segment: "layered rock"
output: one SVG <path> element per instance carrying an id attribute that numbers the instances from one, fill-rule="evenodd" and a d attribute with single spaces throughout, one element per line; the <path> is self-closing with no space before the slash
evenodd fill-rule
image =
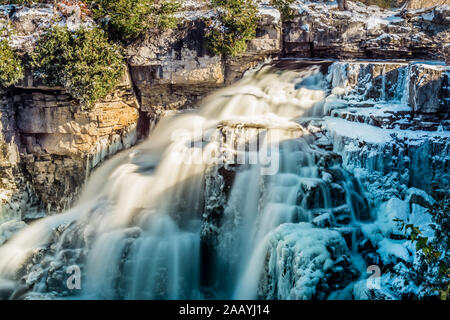
<path id="1" fill-rule="evenodd" d="M 298 12 L 293 20 L 284 24 L 283 36 L 284 46 L 284 54 L 299 57 L 329 57 L 343 58 L 347 57 L 366 58 L 443 58 L 441 53 L 445 44 L 450 42 L 449 20 L 448 19 L 450 7 L 444 6 L 417 11 L 409 11 L 401 12 L 381 9 L 374 6 L 367 7 L 361 4 L 349 2 L 349 11 L 340 11 L 326 5 L 314 4 L 296 4 Z"/>
<path id="2" fill-rule="evenodd" d="M 0 147 L 1 145 L 0 159 L 0 223 L 13 219 L 21 219 L 22 213 L 26 212 L 33 203 L 37 202 L 33 197 L 27 178 L 23 173 L 19 151 L 20 141 L 20 135 L 18 134 L 15 119 L 16 113 L 12 105 L 12 97 L 4 90 L 2 90 L 0 112 Z"/>
<path id="3" fill-rule="evenodd" d="M 445 118 L 450 110 L 449 89 L 449 68 L 441 62 L 413 62 L 409 63 L 403 62 L 350 62 L 342 61 L 332 65 L 328 77 L 333 94 L 343 100 L 348 106 L 361 107 L 368 107 L 357 112 L 352 109 L 339 110 L 332 101 L 328 109 L 333 109 L 332 114 L 354 121 L 366 123 L 385 128 L 393 128 L 398 127 L 402 129 L 412 128 L 430 131 L 436 131 L 440 125 L 444 129 L 448 130 L 448 124 Z M 378 104 L 382 107 L 375 110 L 370 108 Z"/>
<path id="4" fill-rule="evenodd" d="M 29 186 L 28 198 L 37 198 L 35 210 L 26 205 L 24 209 L 30 214 L 34 211 L 58 212 L 67 208 L 73 201 L 91 170 L 107 157 L 135 144 L 137 139 L 136 129 L 139 112 L 129 77 L 125 76 L 114 92 L 94 106 L 93 110 L 85 110 L 61 88 L 47 88 L 35 83 L 31 77 L 27 77 L 18 85 L 8 93 L 9 101 L 2 111 L 2 117 L 7 121 L 3 139 L 9 139 L 9 144 L 4 145 L 8 151 L 4 154 L 10 159 L 6 161 L 21 173 L 15 177 L 23 176 Z M 21 215 L 23 219 L 28 217 Z"/>

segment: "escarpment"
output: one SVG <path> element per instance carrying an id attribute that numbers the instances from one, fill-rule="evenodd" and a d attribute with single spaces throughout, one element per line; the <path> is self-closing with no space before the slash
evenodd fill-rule
<path id="1" fill-rule="evenodd" d="M 86 110 L 62 88 L 47 87 L 40 84 L 29 74 L 19 84 L 1 91 L 1 186 L 1 221 L 6 221 L 13 217 L 22 221 L 61 211 L 70 207 L 90 172 L 106 158 L 137 143 L 139 139 L 147 135 L 154 123 L 168 111 L 196 108 L 203 97 L 215 90 L 240 79 L 246 71 L 266 62 L 284 58 L 419 59 L 448 60 L 449 26 L 449 6 L 439 6 L 428 9 L 398 11 L 386 10 L 350 2 L 350 11 L 341 11 L 321 3 L 304 4 L 299 1 L 293 4 L 295 16 L 287 21 L 281 19 L 280 12 L 265 1 L 260 2 L 258 10 L 259 20 L 255 38 L 248 42 L 246 52 L 238 57 L 213 55 L 209 52 L 205 37 L 207 27 L 205 21 L 214 18 L 214 12 L 201 1 L 185 3 L 177 14 L 179 21 L 178 26 L 172 30 L 147 32 L 144 36 L 126 46 L 128 68 L 120 85 L 105 99 L 97 102 L 92 110 Z M 416 85 L 410 86 L 408 102 L 413 108 L 409 115 L 417 129 L 436 130 L 448 109 L 448 73 L 427 66 L 381 65 L 368 63 L 366 71 L 354 75 L 353 81 L 363 87 L 362 78 L 370 74 L 374 88 L 384 80 L 386 93 L 379 93 L 376 88 L 367 93 L 367 99 L 378 99 L 379 95 L 388 96 L 401 77 L 409 77 Z M 10 23 L 17 26 L 11 45 L 23 53 L 31 52 L 37 37 L 53 24 L 55 15 L 70 28 L 95 25 L 91 18 L 80 19 L 76 16 L 60 16 L 51 5 L 32 5 L 31 7 L 15 6 L 2 6 L 1 24 Z M 403 126 L 411 126 L 393 117 L 357 117 L 353 114 L 342 112 L 338 116 L 351 120 Z M 357 65 L 349 64 L 349 70 Z"/>

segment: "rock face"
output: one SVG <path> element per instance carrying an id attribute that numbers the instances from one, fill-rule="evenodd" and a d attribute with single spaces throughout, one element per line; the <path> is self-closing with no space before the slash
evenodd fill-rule
<path id="1" fill-rule="evenodd" d="M 17 171 L 16 180 L 20 177 L 27 181 L 24 199 L 29 204 L 24 206 L 24 211 L 36 211 L 58 212 L 68 207 L 76 197 L 77 193 L 91 170 L 107 157 L 135 144 L 137 139 L 136 127 L 139 113 L 137 103 L 133 93 L 129 77 L 125 76 L 122 82 L 112 94 L 96 104 L 92 111 L 85 110 L 61 88 L 44 88 L 33 82 L 31 77 L 25 78 L 23 82 L 10 91 L 2 109 L 4 149 L 3 157 L 10 166 L 2 178 L 8 180 L 7 172 Z M 24 182 L 17 184 L 23 187 Z M 30 206 L 38 206 L 32 210 Z M 21 219 L 28 217 L 22 215 Z"/>
<path id="2" fill-rule="evenodd" d="M 343 58 L 347 57 L 360 58 L 427 58 L 431 57 L 438 58 L 443 45 L 450 42 L 450 34 L 449 30 L 450 22 L 448 18 L 450 10 L 448 5 L 420 11 L 408 11 L 404 13 L 398 13 L 388 10 L 382 10 L 377 7 L 367 7 L 363 5 L 349 2 L 349 11 L 336 11 L 325 5 L 309 4 L 300 4 L 295 8 L 298 8 L 298 15 L 290 22 L 285 23 L 283 32 L 284 50 L 285 55 L 309 57 Z"/>
<path id="3" fill-rule="evenodd" d="M 0 223 L 12 219 L 21 218 L 21 213 L 26 211 L 29 207 L 28 203 L 33 203 L 35 199 L 31 199 L 29 191 L 29 184 L 22 170 L 19 151 L 20 140 L 15 121 L 15 110 L 11 108 L 12 98 L 8 95 L 6 91 L 2 90 L 1 94 L 0 117 L 1 120 L 0 125 L 0 190 Z"/>
<path id="4" fill-rule="evenodd" d="M 449 74 L 444 66 L 434 66 L 419 64 L 415 64 L 411 66 L 410 77 L 410 82 L 411 84 L 409 94 L 409 102 L 415 113 L 423 113 L 427 114 L 440 113 L 448 113 L 449 111 L 450 98 L 449 91 Z"/>
<path id="5" fill-rule="evenodd" d="M 398 127 L 402 129 L 413 128 L 430 131 L 436 131 L 439 125 L 448 130 L 448 124 L 445 120 L 450 108 L 449 93 L 449 68 L 442 63 L 370 62 L 348 62 L 342 61 L 332 65 L 328 77 L 333 93 L 357 107 L 363 105 L 367 107 L 375 106 L 376 102 L 398 104 L 397 108 L 387 111 L 382 109 L 377 112 L 369 108 L 364 112 L 352 112 L 352 110 L 334 110 L 333 114 L 348 120 L 371 124 L 378 127 L 389 128 Z"/>

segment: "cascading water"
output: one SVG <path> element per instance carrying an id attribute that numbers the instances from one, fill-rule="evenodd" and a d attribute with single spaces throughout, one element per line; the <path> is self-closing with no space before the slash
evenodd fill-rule
<path id="1" fill-rule="evenodd" d="M 330 192 L 318 163 L 324 159 L 312 144 L 312 134 L 294 120 L 303 116 L 322 115 L 326 96 L 325 76 L 315 66 L 298 71 L 279 71 L 266 67 L 235 84 L 210 96 L 199 110 L 167 116 L 160 121 L 147 140 L 140 145 L 109 160 L 92 175 L 77 205 L 66 213 L 38 221 L 22 231 L 0 249 L 0 278 L 20 281 L 35 292 L 56 292 L 61 295 L 68 294 L 65 284 L 67 267 L 76 265 L 82 269 L 82 289 L 78 296 L 96 299 L 146 299 L 259 298 L 258 288 L 265 266 L 268 242 L 273 230 L 285 223 L 311 222 L 318 212 L 333 214 Z M 351 178 L 343 177 L 347 191 L 346 203 L 357 220 L 353 206 Z M 312 189 L 318 190 L 313 197 L 309 196 Z"/>

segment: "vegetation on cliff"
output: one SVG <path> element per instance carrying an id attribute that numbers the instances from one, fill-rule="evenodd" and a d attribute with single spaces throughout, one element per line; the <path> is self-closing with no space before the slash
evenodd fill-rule
<path id="1" fill-rule="evenodd" d="M 24 71 L 21 59 L 11 47 L 7 37 L 4 37 L 0 42 L 0 85 L 4 87 L 10 86 L 18 82 L 23 76 Z"/>
<path id="2" fill-rule="evenodd" d="M 404 231 L 408 238 L 415 246 L 418 259 L 416 263 L 410 267 L 408 272 L 404 276 L 411 281 L 426 288 L 426 296 L 434 296 L 437 292 L 442 300 L 450 299 L 449 295 L 450 285 L 449 281 L 450 277 L 450 257 L 448 253 L 450 242 L 450 201 L 446 192 L 435 192 L 434 197 L 437 202 L 427 211 L 431 214 L 433 223 L 430 227 L 434 230 L 434 237 L 430 239 L 424 235 L 419 226 L 408 224 L 400 219 L 396 219 L 399 225 L 400 229 Z"/>
<path id="3" fill-rule="evenodd" d="M 101 26 L 105 29 L 114 40 L 127 41 L 133 40 L 143 35 L 149 28 L 172 28 L 177 25 L 177 21 L 173 14 L 179 9 L 180 3 L 176 0 L 103 0 L 101 1 L 89 1 L 93 14 L 94 19 L 99 22 Z"/>
<path id="4" fill-rule="evenodd" d="M 77 5 L 82 9 L 80 17 L 83 21 L 87 15 L 92 18 L 99 24 L 97 28 L 82 28 L 76 31 L 70 30 L 66 27 L 53 27 L 37 41 L 35 50 L 31 55 L 30 67 L 34 70 L 34 75 L 46 85 L 53 86 L 62 86 L 75 98 L 79 99 L 84 106 L 91 106 L 98 100 L 110 93 L 121 79 L 124 69 L 123 49 L 120 43 L 127 43 L 140 37 L 151 28 L 173 28 L 178 24 L 174 14 L 180 7 L 180 0 L 87 0 L 83 1 L 69 0 L 54 1 L 46 0 L 0 0 L 0 4 L 30 5 L 34 3 L 55 3 L 57 11 L 66 6 Z M 1 85 L 6 86 L 12 85 L 22 77 L 23 71 L 21 60 L 9 46 L 7 41 L 3 40 L 0 45 L 1 52 L 0 73 L 0 79 Z"/>
<path id="5" fill-rule="evenodd" d="M 283 21 L 290 20 L 294 17 L 295 13 L 293 9 L 290 6 L 297 0 L 272 0 L 271 3 L 274 7 L 278 9 L 281 15 L 281 17 Z"/>
<path id="6" fill-rule="evenodd" d="M 247 42 L 255 37 L 258 24 L 258 10 L 256 1 L 252 0 L 211 0 L 211 7 L 216 10 L 216 17 L 208 23 L 209 29 L 207 37 L 208 47 L 213 54 L 222 54 L 236 56 L 243 54 L 247 48 Z M 294 14 L 294 10 L 290 7 L 296 0 L 272 0 L 271 4 L 280 11 L 281 16 L 283 20 L 289 20 L 293 18 Z"/>
<path id="7" fill-rule="evenodd" d="M 96 101 L 106 96 L 119 83 L 124 71 L 124 61 L 121 47 L 108 41 L 106 34 L 100 29 L 96 28 L 71 31 L 64 27 L 54 27 L 40 38 L 35 51 L 32 55 L 32 65 L 36 76 L 46 84 L 52 86 L 63 86 L 74 98 L 79 99 L 84 106 L 90 107 Z"/>
<path id="8" fill-rule="evenodd" d="M 254 0 L 212 0 L 212 5 L 217 11 L 218 18 L 210 22 L 209 27 L 210 29 L 207 36 L 208 45 L 213 54 L 227 54 L 232 56 L 236 56 L 246 51 L 247 47 L 247 41 L 255 37 L 256 33 L 258 19 L 257 14 L 257 8 Z"/>

